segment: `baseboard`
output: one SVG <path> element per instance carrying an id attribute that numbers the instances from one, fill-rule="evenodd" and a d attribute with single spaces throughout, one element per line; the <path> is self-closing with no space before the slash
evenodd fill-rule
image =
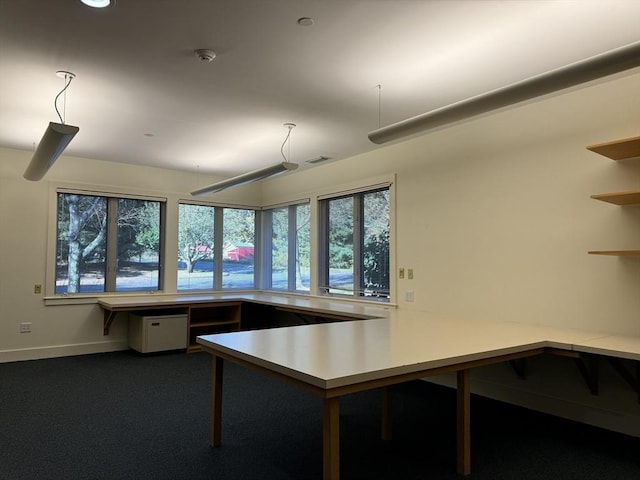
<path id="1" fill-rule="evenodd" d="M 97 342 L 78 344 L 37 347 L 22 349 L 0 350 L 0 363 L 61 357 L 118 351 L 129 349 L 128 340 L 124 340 Z"/>
<path id="2" fill-rule="evenodd" d="M 552 396 L 526 389 L 519 389 L 506 385 L 478 378 L 471 378 L 471 390 L 474 394 L 548 414 L 628 435 L 640 438 L 640 415 L 633 415 L 626 412 L 612 410 L 611 408 L 602 408 L 565 399 L 556 396 Z M 456 378 L 452 375 L 443 375 L 441 376 L 425 378 L 424 380 L 454 388 L 456 387 Z"/>

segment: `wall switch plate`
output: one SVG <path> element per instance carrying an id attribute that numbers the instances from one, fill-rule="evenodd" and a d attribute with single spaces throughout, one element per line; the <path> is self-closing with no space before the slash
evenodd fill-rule
<path id="1" fill-rule="evenodd" d="M 41 294 L 42 292 L 42 285 L 40 284 L 35 284 L 34 287 L 34 294 Z"/>
<path id="2" fill-rule="evenodd" d="M 31 322 L 23 322 L 25 323 L 20 323 L 20 333 L 27 333 L 31 332 L 31 328 L 32 324 Z"/>
<path id="3" fill-rule="evenodd" d="M 409 280 L 413 279 L 413 269 L 409 268 L 407 273 L 408 277 Z"/>
<path id="4" fill-rule="evenodd" d="M 409 302 L 413 302 L 414 300 L 414 292 L 412 291 L 406 291 L 405 294 L 405 301 Z"/>
<path id="5" fill-rule="evenodd" d="M 405 269 L 403 268 L 399 268 L 399 277 L 400 279 L 404 279 L 405 275 Z"/>

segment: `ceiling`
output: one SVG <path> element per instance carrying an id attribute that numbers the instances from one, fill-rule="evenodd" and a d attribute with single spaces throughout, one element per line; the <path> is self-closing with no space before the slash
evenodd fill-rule
<path id="1" fill-rule="evenodd" d="M 90 9 L 77 0 L 0 0 L 0 146 L 33 151 L 50 121 L 60 122 L 53 103 L 65 82 L 55 74 L 59 69 L 73 72 L 77 76 L 56 104 L 65 122 L 81 128 L 64 154 L 80 157 L 229 176 L 268 166 L 283 160 L 299 163 L 301 169 L 314 167 L 306 161 L 323 155 L 335 161 L 380 147 L 367 140 L 369 131 L 640 40 L 640 0 L 454 0 L 118 0 L 109 9 Z M 199 60 L 193 52 L 197 49 L 212 49 L 217 55 L 211 63 Z M 288 121 L 297 124 L 283 149 Z M 313 18 L 313 26 L 300 26 L 296 20 L 302 17 Z"/>

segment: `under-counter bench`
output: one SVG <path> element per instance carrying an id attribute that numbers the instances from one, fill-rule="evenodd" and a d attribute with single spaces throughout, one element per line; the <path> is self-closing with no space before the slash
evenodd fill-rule
<path id="1" fill-rule="evenodd" d="M 373 305 L 362 302 L 355 302 L 299 296 L 292 296 L 258 292 L 254 293 L 229 293 L 174 295 L 154 294 L 150 295 L 110 296 L 101 297 L 97 300 L 103 311 L 103 334 L 108 335 L 111 326 L 118 313 L 144 313 L 150 315 L 187 314 L 188 351 L 197 351 L 202 348 L 196 341 L 196 336 L 220 332 L 242 330 L 241 315 L 242 305 L 248 303 L 273 307 L 277 310 L 303 315 L 310 315 L 330 321 L 358 320 L 383 317 L 387 316 L 390 307 Z"/>

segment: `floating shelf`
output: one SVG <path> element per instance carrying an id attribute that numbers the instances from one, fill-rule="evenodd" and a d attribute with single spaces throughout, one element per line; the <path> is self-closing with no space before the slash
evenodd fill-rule
<path id="1" fill-rule="evenodd" d="M 206 322 L 200 321 L 190 323 L 190 328 L 197 328 L 210 327 L 214 326 L 216 327 L 220 326 L 233 325 L 240 325 L 240 319 L 231 319 L 233 320 L 213 321 Z"/>
<path id="2" fill-rule="evenodd" d="M 237 331 L 241 329 L 241 302 L 231 301 L 233 302 L 220 302 L 211 304 L 197 305 L 193 305 L 189 307 L 188 325 L 188 352 L 196 352 L 201 350 L 201 346 L 196 341 L 197 337 L 200 335 Z"/>
<path id="3" fill-rule="evenodd" d="M 585 147 L 591 151 L 607 157 L 613 160 L 622 160 L 636 158 L 640 158 L 640 136 L 634 137 L 589 146 Z M 640 205 L 640 191 L 629 191 L 625 192 L 609 193 L 592 195 L 591 198 L 621 206 L 636 205 Z M 625 257 L 640 257 L 640 250 L 606 250 L 602 251 L 589 251 L 588 254 L 597 255 L 603 255 Z"/>
<path id="4" fill-rule="evenodd" d="M 609 250 L 607 251 L 589 251 L 588 254 L 598 255 L 621 256 L 640 256 L 640 250 Z"/>
<path id="5" fill-rule="evenodd" d="M 631 158 L 640 157 L 640 137 L 632 137 L 621 140 L 616 140 L 612 142 L 602 143 L 595 145 L 589 145 L 587 149 L 609 158 L 612 160 L 624 160 Z"/>
<path id="6" fill-rule="evenodd" d="M 591 194 L 591 198 L 602 201 L 622 206 L 635 205 L 640 205 L 640 191 L 630 191 L 626 192 L 609 193 L 592 195 Z"/>
<path id="7" fill-rule="evenodd" d="M 594 152 L 607 157 L 613 160 L 623 160 L 638 157 L 640 157 L 640 136 L 609 142 L 588 146 L 586 148 Z"/>

